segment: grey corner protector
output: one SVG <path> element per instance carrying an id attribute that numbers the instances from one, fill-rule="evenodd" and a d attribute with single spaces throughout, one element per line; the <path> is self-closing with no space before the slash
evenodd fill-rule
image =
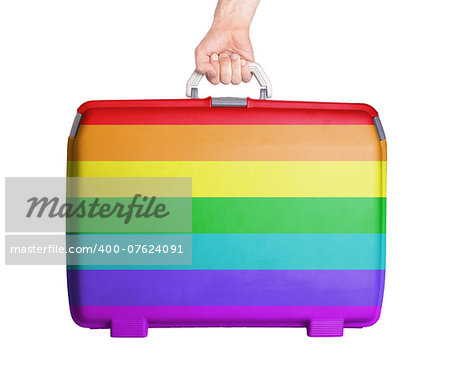
<path id="1" fill-rule="evenodd" d="M 220 97 L 214 98 L 213 96 L 212 101 L 212 106 L 215 107 L 247 107 L 247 99 L 245 98 L 229 97 Z"/>
<path id="2" fill-rule="evenodd" d="M 82 114 L 81 113 L 77 113 L 74 120 L 70 133 L 70 136 L 75 138 L 77 134 L 81 122 L 82 116 Z"/>
<path id="3" fill-rule="evenodd" d="M 373 119 L 378 135 L 380 141 L 382 141 L 386 139 L 386 138 L 383 127 L 380 120 L 379 116 L 375 116 Z"/>
<path id="4" fill-rule="evenodd" d="M 260 99 L 263 100 L 267 99 L 268 98 L 267 93 L 267 89 L 261 88 L 260 91 Z"/>

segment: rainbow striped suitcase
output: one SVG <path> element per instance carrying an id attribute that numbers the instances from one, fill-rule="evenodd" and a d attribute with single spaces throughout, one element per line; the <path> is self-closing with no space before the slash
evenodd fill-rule
<path id="1" fill-rule="evenodd" d="M 93 101 L 80 106 L 69 138 L 68 151 L 68 177 L 120 177 L 177 178 L 190 180 L 191 231 L 158 234 L 141 232 L 131 234 L 136 237 L 174 235 L 186 239 L 191 252 L 191 263 L 125 266 L 111 265 L 67 265 L 67 274 L 71 315 L 78 325 L 90 328 L 110 328 L 112 337 L 145 337 L 149 327 L 244 326 L 305 327 L 309 336 L 342 336 L 344 327 L 359 328 L 372 325 L 378 320 L 381 308 L 385 274 L 386 141 L 377 112 L 366 104 L 316 103 L 266 100 L 270 87 L 260 79 L 262 99 L 210 98 L 196 99 L 198 79 L 187 86 L 192 98 L 177 100 Z M 113 239 L 124 238 L 105 229 L 96 231 L 96 237 Z M 80 241 L 90 235 L 78 230 L 72 234 Z"/>

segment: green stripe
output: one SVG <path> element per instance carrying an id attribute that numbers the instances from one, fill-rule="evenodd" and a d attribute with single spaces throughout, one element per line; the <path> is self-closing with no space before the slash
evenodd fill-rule
<path id="1" fill-rule="evenodd" d="M 111 233 L 115 232 L 140 233 L 189 233 L 192 224 L 192 233 L 385 233 L 385 219 L 386 197 L 364 198 L 247 198 L 243 197 L 233 198 L 192 198 L 192 221 L 191 218 L 191 198 L 167 198 L 158 199 L 166 203 L 171 214 L 162 219 L 148 218 L 133 218 L 128 224 L 124 225 L 124 218 L 87 218 L 68 220 L 67 225 L 67 231 L 77 233 Z M 110 203 L 119 201 L 125 205 L 132 200 L 128 198 L 109 198 Z"/>
<path id="2" fill-rule="evenodd" d="M 385 233 L 385 210 L 386 198 L 193 198 L 192 212 L 193 216 L 193 233 L 199 233 Z"/>

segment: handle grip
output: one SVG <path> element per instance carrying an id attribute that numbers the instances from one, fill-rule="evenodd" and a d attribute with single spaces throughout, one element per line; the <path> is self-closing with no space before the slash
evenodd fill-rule
<path id="1" fill-rule="evenodd" d="M 261 99 L 272 98 L 272 85 L 268 77 L 262 68 L 258 63 L 254 62 L 248 62 L 249 67 L 250 71 L 254 76 L 258 82 L 261 87 L 260 94 Z M 195 70 L 189 78 L 186 85 L 186 96 L 190 98 L 198 98 L 198 86 L 204 75 L 199 73 Z"/>

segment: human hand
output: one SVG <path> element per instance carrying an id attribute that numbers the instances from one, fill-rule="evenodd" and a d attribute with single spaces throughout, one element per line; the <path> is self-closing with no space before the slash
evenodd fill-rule
<path id="1" fill-rule="evenodd" d="M 215 85 L 220 83 L 227 84 L 231 83 L 237 86 L 241 81 L 249 82 L 252 76 L 248 65 L 248 61 L 254 61 L 253 49 L 250 40 L 248 30 L 244 29 L 234 29 L 223 27 L 218 28 L 213 26 L 195 50 L 196 69 L 200 74 L 205 74 L 208 81 Z"/>
<path id="2" fill-rule="evenodd" d="M 215 13 L 214 20 L 212 27 L 197 47 L 195 51 L 196 68 L 197 72 L 206 75 L 207 79 L 213 84 L 227 84 L 231 83 L 236 85 L 242 82 L 250 82 L 252 75 L 249 68 L 248 61 L 254 61 L 254 57 L 252 45 L 250 41 L 249 34 L 250 25 L 257 6 L 260 0 L 219 0 Z"/>

